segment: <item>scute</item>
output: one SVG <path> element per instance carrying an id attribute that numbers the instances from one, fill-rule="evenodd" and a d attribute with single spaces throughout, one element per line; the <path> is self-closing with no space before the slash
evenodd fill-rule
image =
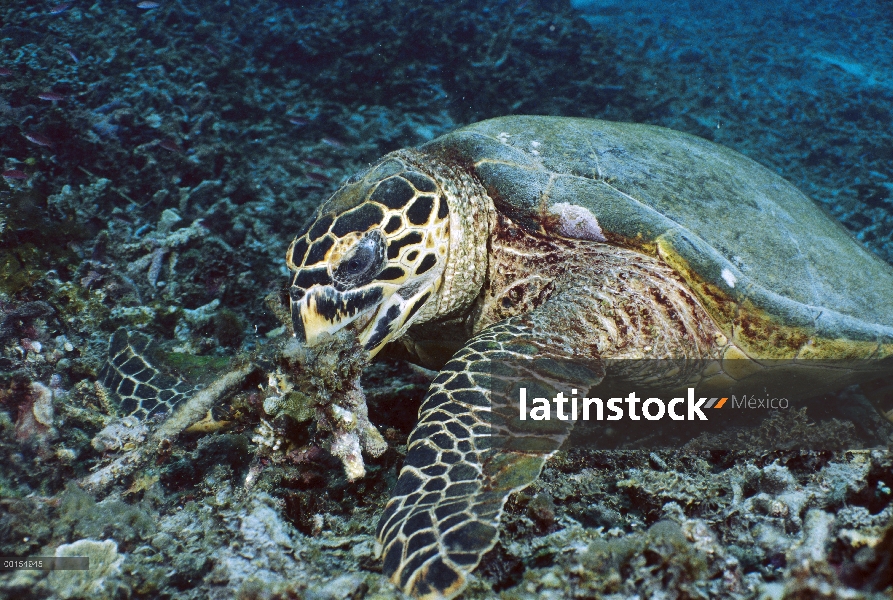
<path id="1" fill-rule="evenodd" d="M 593 221 L 580 231 L 593 233 L 595 224 L 609 242 L 663 257 L 688 281 L 722 329 L 741 343 L 759 345 L 758 354 L 774 351 L 777 357 L 803 356 L 804 347 L 784 349 L 762 341 L 765 330 L 743 340 L 742 309 L 756 328 L 776 327 L 778 336 L 825 340 L 812 347 L 813 356 L 839 356 L 842 342 L 851 349 L 852 358 L 882 355 L 893 341 L 893 269 L 862 246 L 795 187 L 762 165 L 729 149 L 700 138 L 660 127 L 571 118 L 520 116 L 479 122 L 430 142 L 420 149 L 438 156 L 451 156 L 475 165 L 476 174 L 490 192 L 496 207 L 522 224 L 565 237 L 576 230 L 562 222 L 555 205 L 574 205 L 591 213 Z M 563 210 L 577 219 L 586 217 L 583 212 Z"/>

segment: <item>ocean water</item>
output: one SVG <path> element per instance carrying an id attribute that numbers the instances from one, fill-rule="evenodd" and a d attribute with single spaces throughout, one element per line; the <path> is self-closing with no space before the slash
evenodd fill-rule
<path id="1" fill-rule="evenodd" d="M 277 349 L 288 333 L 276 310 L 290 285 L 285 250 L 317 208 L 345 179 L 392 150 L 419 145 L 469 123 L 506 115 L 572 116 L 660 125 L 704 137 L 756 160 L 795 184 L 872 253 L 893 265 L 893 7 L 885 0 L 693 1 L 548 0 L 421 2 L 398 0 L 314 2 L 205 0 L 0 0 L 0 557 L 90 554 L 102 570 L 82 576 L 0 571 L 0 598 L 395 597 L 374 553 L 374 526 L 396 480 L 423 395 L 434 374 L 394 358 L 370 366 L 363 382 L 374 423 L 390 446 L 380 457 L 366 457 L 367 476 L 348 482 L 323 428 L 302 417 L 273 419 L 264 410 Z M 889 449 L 866 453 L 693 458 L 560 455 L 534 487 L 509 499 L 500 543 L 476 573 L 466 598 L 533 597 L 645 596 L 780 597 L 830 588 L 869 594 L 890 590 L 893 473 Z M 205 426 L 157 443 L 163 418 L 123 423 L 119 399 L 101 387 L 110 337 L 121 328 L 152 339 L 154 357 L 178 378 L 203 385 L 253 359 L 264 365 L 215 406 Z M 131 452 L 146 450 L 143 463 L 96 490 L 83 483 Z M 858 392 L 849 390 L 842 399 L 862 407 Z"/>

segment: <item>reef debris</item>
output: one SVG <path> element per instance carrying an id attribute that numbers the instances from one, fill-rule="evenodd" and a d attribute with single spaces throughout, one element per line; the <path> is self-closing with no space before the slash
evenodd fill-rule
<path id="1" fill-rule="evenodd" d="M 373 457 L 379 457 L 387 448 L 387 443 L 375 426 L 369 421 L 367 401 L 359 380 L 368 361 L 368 355 L 351 331 L 342 330 L 321 343 L 311 348 L 291 337 L 281 349 L 281 361 L 275 372 L 269 374 L 268 393 L 264 402 L 264 409 L 273 417 L 283 414 L 300 419 L 312 411 L 315 415 L 317 429 L 331 433 L 328 451 L 342 462 L 349 481 L 355 481 L 366 474 L 363 456 L 364 452 Z"/>
<path id="2" fill-rule="evenodd" d="M 115 579 L 121 574 L 121 567 L 125 557 L 118 553 L 117 543 L 111 539 L 102 540 L 82 539 L 72 543 L 60 545 L 55 552 L 55 557 L 88 557 L 90 567 L 88 571 L 70 570 L 52 572 L 49 578 L 50 585 L 63 600 L 87 597 L 99 600 L 110 600 L 117 597 L 124 588 L 123 583 Z"/>
<path id="3" fill-rule="evenodd" d="M 243 385 L 246 380 L 258 367 L 253 362 L 222 374 L 207 387 L 197 392 L 175 409 L 167 419 L 161 423 L 146 441 L 80 481 L 83 487 L 94 492 L 102 491 L 119 479 L 130 475 L 149 462 L 151 458 L 157 454 L 162 446 L 167 446 L 181 433 L 190 426 L 201 420 L 218 401 Z"/>

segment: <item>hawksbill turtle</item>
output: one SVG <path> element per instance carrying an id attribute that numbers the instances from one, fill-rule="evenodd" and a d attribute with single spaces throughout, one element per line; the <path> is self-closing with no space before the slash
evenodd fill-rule
<path id="1" fill-rule="evenodd" d="M 660 127 L 574 118 L 515 116 L 475 123 L 415 148 L 391 152 L 364 172 L 349 179 L 324 203 L 287 251 L 287 264 L 294 273 L 289 295 L 295 336 L 312 346 L 342 328 L 351 327 L 371 357 L 392 341 L 402 341 L 403 351 L 421 364 L 440 369 L 424 399 L 399 478 L 378 525 L 377 538 L 385 572 L 403 591 L 417 597 L 453 597 L 465 587 L 467 576 L 497 541 L 500 517 L 508 495 L 532 483 L 555 446 L 537 452 L 491 446 L 489 362 L 504 359 L 566 358 L 589 365 L 567 383 L 586 390 L 603 379 L 609 358 L 708 358 L 731 378 L 770 366 L 766 359 L 792 359 L 804 366 L 809 358 L 883 359 L 893 352 L 893 269 L 863 248 L 790 183 L 749 158 L 698 137 Z M 868 377 L 864 373 L 818 370 L 809 378 L 820 384 L 842 384 Z"/>

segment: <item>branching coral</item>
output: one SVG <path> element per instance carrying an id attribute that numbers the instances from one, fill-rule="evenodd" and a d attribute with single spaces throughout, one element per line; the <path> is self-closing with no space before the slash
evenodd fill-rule
<path id="1" fill-rule="evenodd" d="M 164 259 L 168 256 L 169 279 L 173 279 L 175 267 L 178 261 L 178 249 L 183 247 L 190 243 L 193 239 L 205 236 L 208 232 L 201 224 L 201 219 L 195 220 L 190 226 L 172 231 L 173 226 L 183 220 L 173 209 L 165 209 L 159 219 L 154 232 L 147 234 L 137 243 L 125 245 L 123 249 L 136 251 L 149 249 L 148 253 L 130 263 L 127 270 L 132 273 L 145 272 L 150 285 L 156 288 L 164 266 Z"/>

